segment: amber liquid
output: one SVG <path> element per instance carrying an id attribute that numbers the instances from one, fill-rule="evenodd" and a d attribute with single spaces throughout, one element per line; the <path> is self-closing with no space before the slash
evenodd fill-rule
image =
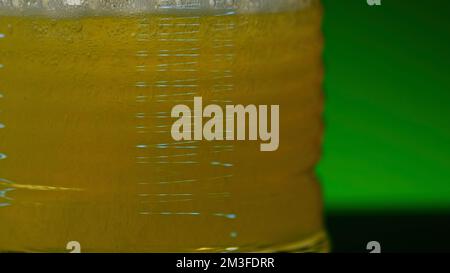
<path id="1" fill-rule="evenodd" d="M 322 251 L 327 250 L 322 221 L 322 203 L 319 185 L 314 174 L 314 167 L 320 156 L 322 129 L 322 63 L 321 8 L 316 0 L 304 10 L 272 13 L 233 14 L 228 12 L 214 14 L 145 14 L 129 16 L 86 16 L 67 18 L 54 18 L 42 16 L 0 16 L 0 124 L 0 251 L 66 251 L 67 241 L 79 241 L 83 252 L 129 252 Z M 280 105 L 280 146 L 276 152 L 260 152 L 258 141 L 173 141 L 170 132 L 172 107 L 177 104 L 192 104 L 194 96 L 202 96 L 204 104 Z"/>

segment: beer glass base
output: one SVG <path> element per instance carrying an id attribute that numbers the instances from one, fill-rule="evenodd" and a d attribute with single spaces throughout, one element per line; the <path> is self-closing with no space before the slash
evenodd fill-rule
<path id="1" fill-rule="evenodd" d="M 330 245 L 328 236 L 326 232 L 322 231 L 302 240 L 287 244 L 277 245 L 259 250 L 253 252 L 266 253 L 326 253 L 330 252 Z"/>
<path id="2" fill-rule="evenodd" d="M 326 232 L 322 231 L 302 240 L 286 244 L 282 244 L 270 246 L 265 246 L 253 247 L 249 246 L 240 248 L 239 247 L 215 248 L 201 248 L 182 251 L 175 251 L 179 253 L 185 252 L 188 253 L 198 252 L 205 253 L 221 253 L 225 252 L 244 253 L 326 253 L 330 252 L 330 243 Z M 45 252 L 50 253 L 69 252 L 66 250 L 57 249 L 38 250 L 33 250 L 0 250 L 0 253 L 31 253 L 29 252 L 37 253 L 37 252 L 41 253 Z M 110 253 L 112 251 L 95 249 L 85 249 L 81 252 L 94 253 Z M 139 251 L 132 251 L 133 253 L 142 252 L 146 252 L 151 253 L 156 251 L 148 251 L 143 250 Z M 169 253 L 174 251 L 168 251 L 161 251 L 164 253 Z"/>

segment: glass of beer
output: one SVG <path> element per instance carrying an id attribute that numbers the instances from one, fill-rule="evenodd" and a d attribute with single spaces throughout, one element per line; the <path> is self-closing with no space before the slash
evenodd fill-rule
<path id="1" fill-rule="evenodd" d="M 0 0 L 0 252 L 68 252 L 66 246 L 75 241 L 82 252 L 327 252 L 328 242 L 323 223 L 321 191 L 314 170 L 321 153 L 323 95 L 321 91 L 323 71 L 322 60 L 321 5 L 319 0 Z"/>

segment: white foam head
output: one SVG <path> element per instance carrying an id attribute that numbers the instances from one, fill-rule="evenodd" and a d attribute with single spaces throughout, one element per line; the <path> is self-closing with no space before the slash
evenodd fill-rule
<path id="1" fill-rule="evenodd" d="M 88 15 L 119 14 L 123 15 L 141 13 L 159 13 L 182 12 L 214 12 L 227 10 L 237 13 L 270 12 L 277 12 L 285 10 L 298 10 L 309 6 L 318 0 L 0 0 L 0 14 L 29 15 L 37 15 L 64 16 L 88 14 Z"/>

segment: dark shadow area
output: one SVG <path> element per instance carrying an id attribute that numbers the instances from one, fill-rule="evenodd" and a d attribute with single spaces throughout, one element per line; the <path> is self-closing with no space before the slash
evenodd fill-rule
<path id="1" fill-rule="evenodd" d="M 416 252 L 420 253 L 427 252 L 450 252 L 450 212 L 444 213 L 422 214 L 400 213 L 389 212 L 384 214 L 380 212 L 375 213 L 353 212 L 329 212 L 327 215 L 327 225 L 331 240 L 332 246 L 332 251 L 337 253 L 348 252 L 367 252 L 366 247 L 367 243 L 371 241 L 378 241 L 381 245 L 382 252 Z"/>

